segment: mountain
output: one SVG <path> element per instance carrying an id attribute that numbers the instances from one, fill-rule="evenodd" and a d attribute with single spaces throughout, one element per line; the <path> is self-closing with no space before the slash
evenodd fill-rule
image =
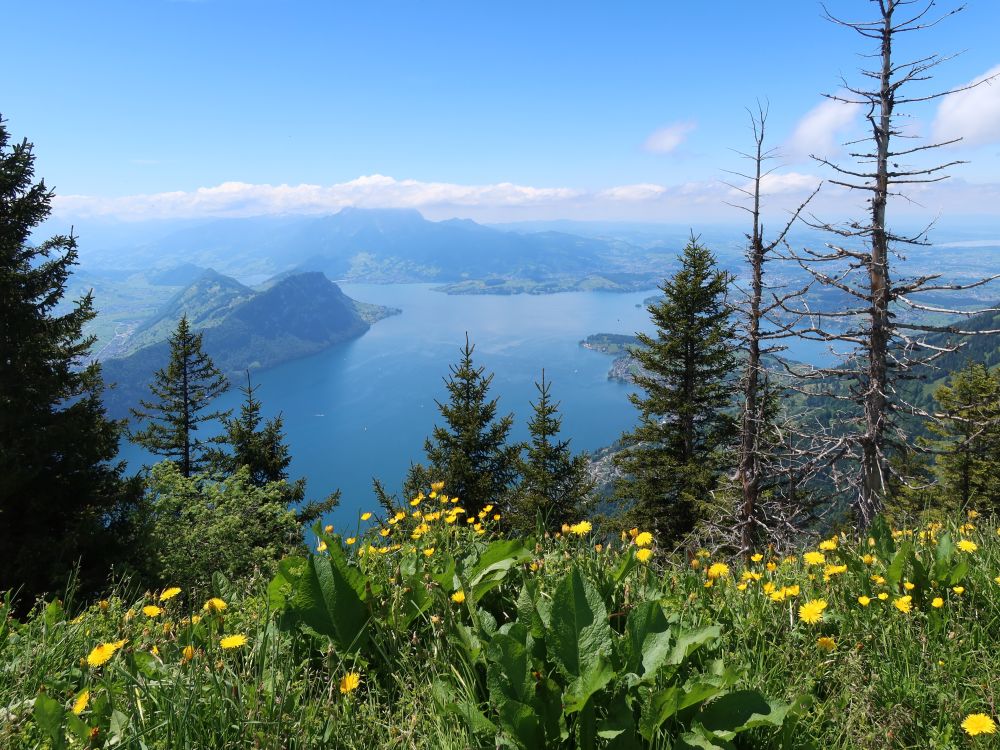
<path id="1" fill-rule="evenodd" d="M 265 369 L 289 360 L 313 354 L 333 345 L 363 335 L 374 321 L 398 311 L 355 301 L 345 295 L 337 285 L 317 271 L 287 276 L 263 291 L 256 292 L 214 271 L 208 271 L 176 296 L 136 331 L 147 337 L 164 334 L 158 339 L 132 351 L 126 356 L 103 361 L 104 381 L 116 385 L 106 393 L 105 401 L 111 414 L 117 417 L 126 416 L 129 406 L 136 406 L 140 398 L 149 398 L 148 386 L 155 372 L 169 362 L 169 344 L 166 340 L 182 314 L 187 313 L 195 328 L 203 333 L 203 347 L 219 368 L 232 380 L 238 379 L 246 369 Z"/>
<path id="2" fill-rule="evenodd" d="M 549 292 L 586 283 L 586 288 L 648 288 L 659 277 L 648 270 L 660 267 L 669 254 L 662 247 L 652 252 L 620 240 L 579 236 L 556 231 L 524 232 L 503 231 L 466 220 L 427 221 L 417 210 L 344 208 L 337 214 L 319 217 L 266 217 L 219 220 L 184 229 L 130 248 L 124 261 L 121 250 L 93 250 L 86 261 L 98 266 L 113 266 L 127 262 L 139 269 L 167 270 L 166 258 L 173 266 L 179 263 L 213 268 L 251 284 L 288 271 L 322 271 L 331 278 L 362 282 L 429 282 L 467 285 L 450 291 L 532 291 L 542 281 Z"/>

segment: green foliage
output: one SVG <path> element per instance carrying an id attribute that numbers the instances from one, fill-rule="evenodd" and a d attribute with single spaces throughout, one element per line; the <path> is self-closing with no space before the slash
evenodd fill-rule
<path id="1" fill-rule="evenodd" d="M 517 464 L 521 446 L 507 443 L 513 421 L 513 415 L 497 416 L 497 399 L 486 399 L 494 375 L 484 375 L 484 368 L 474 366 L 472 356 L 474 349 L 467 336 L 458 365 L 450 366 L 450 376 L 444 380 L 449 397 L 448 403 L 436 402 L 445 424 L 434 427 L 431 437 L 425 441 L 424 449 L 427 457 L 427 466 L 413 465 L 404 485 L 404 494 L 408 498 L 435 481 L 443 481 L 451 494 L 460 498 L 464 506 L 475 513 L 492 503 L 505 508 L 508 493 L 517 478 Z"/>
<path id="2" fill-rule="evenodd" d="M 148 580 L 159 585 L 179 585 L 189 589 L 207 590 L 215 571 L 233 579 L 248 577 L 256 572 L 272 573 L 279 559 L 302 542 L 302 528 L 287 504 L 288 488 L 283 481 L 256 487 L 245 467 L 218 482 L 202 475 L 186 478 L 171 462 L 162 462 L 153 467 L 148 478 L 144 512 L 147 525 L 138 566 Z"/>
<path id="3" fill-rule="evenodd" d="M 0 550 L 4 550 L 0 574 L 0 589 L 17 588 L 27 604 L 38 593 L 62 586 L 68 572 L 80 559 L 91 583 L 103 582 L 109 566 L 130 541 L 129 510 L 136 497 L 135 487 L 122 481 L 123 465 L 114 463 L 122 426 L 108 419 L 102 403 L 103 384 L 99 365 L 89 360 L 94 339 L 83 335 L 83 326 L 96 316 L 90 293 L 67 307 L 64 298 L 68 278 L 78 256 L 76 237 L 59 235 L 34 245 L 31 232 L 49 216 L 52 194 L 42 181 L 34 184 L 34 154 L 28 141 L 10 144 L 8 132 L 0 118 Z"/>
<path id="4" fill-rule="evenodd" d="M 551 381 L 546 381 L 543 369 L 541 383 L 535 382 L 539 400 L 532 404 L 533 415 L 529 425 L 530 439 L 519 465 L 521 478 L 512 507 L 507 516 L 508 522 L 525 532 L 534 531 L 539 518 L 544 528 L 554 532 L 569 523 L 588 517 L 593 503 L 594 481 L 589 477 L 587 457 L 583 455 L 573 456 L 569 446 L 570 440 L 558 440 L 562 421 L 557 404 L 551 400 Z"/>
<path id="5" fill-rule="evenodd" d="M 176 330 L 170 339 L 170 359 L 167 366 L 157 371 L 149 387 L 156 401 L 140 401 L 142 409 L 131 409 L 133 417 L 147 422 L 146 427 L 131 434 L 131 440 L 157 455 L 166 457 L 174 462 L 185 477 L 190 477 L 207 467 L 209 447 L 221 443 L 221 438 L 200 439 L 197 434 L 199 426 L 209 421 L 228 418 L 229 412 L 219 411 L 204 413 L 210 402 L 227 390 L 227 381 L 202 348 L 202 334 L 192 332 L 186 316 L 181 317 Z"/>
<path id="6" fill-rule="evenodd" d="M 630 523 L 654 529 L 662 540 L 675 542 L 692 531 L 721 472 L 722 450 L 733 437 L 734 423 L 730 411 L 733 387 L 726 379 L 735 366 L 732 322 L 724 299 L 729 275 L 718 268 L 711 252 L 692 239 L 681 256 L 681 269 L 660 287 L 665 296 L 648 307 L 657 331 L 655 335 L 638 334 L 640 346 L 634 352 L 643 369 L 634 379 L 643 392 L 629 396 L 639 412 L 639 426 L 622 436 L 624 447 L 614 460 L 624 475 L 614 491 Z"/>

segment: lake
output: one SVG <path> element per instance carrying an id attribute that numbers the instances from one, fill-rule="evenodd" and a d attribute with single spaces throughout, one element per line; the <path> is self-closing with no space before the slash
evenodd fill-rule
<path id="1" fill-rule="evenodd" d="M 403 313 L 380 321 L 358 339 L 253 375 L 266 417 L 281 412 L 293 459 L 289 476 L 308 478 L 308 498 L 321 498 L 338 487 L 343 491 L 341 504 L 328 521 L 337 524 L 354 523 L 360 510 L 375 508 L 371 477 L 379 477 L 390 492 L 397 492 L 411 462 L 423 461 L 423 440 L 441 420 L 435 401 L 447 399 L 443 379 L 458 358 L 467 333 L 475 347 L 474 362 L 494 374 L 490 393 L 499 399 L 499 414 L 515 414 L 514 441 L 527 439 L 527 424 L 543 367 L 562 414 L 564 435 L 572 439 L 572 449 L 590 451 L 608 445 L 635 423 L 636 412 L 626 398 L 632 387 L 606 379 L 613 357 L 582 348 L 578 343 L 588 335 L 600 332 L 629 334 L 653 329 L 642 301 L 657 290 L 636 293 L 574 292 L 546 295 L 485 296 L 445 295 L 424 284 L 388 285 L 341 284 L 343 291 L 353 299 L 401 308 Z M 822 358 L 822 348 L 803 341 L 789 356 L 812 361 Z M 220 398 L 213 407 L 238 409 L 242 396 L 235 389 Z M 122 452 L 132 465 L 149 460 L 132 445 Z"/>

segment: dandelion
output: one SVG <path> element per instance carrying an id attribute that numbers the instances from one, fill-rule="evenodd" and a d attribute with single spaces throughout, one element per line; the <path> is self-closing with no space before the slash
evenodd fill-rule
<path id="1" fill-rule="evenodd" d="M 752 562 L 759 562 L 763 559 L 763 555 L 760 553 L 754 553 L 750 558 Z"/>
<path id="2" fill-rule="evenodd" d="M 819 545 L 819 549 L 823 551 L 832 551 L 837 549 L 837 537 L 833 537 L 827 540 L 823 540 Z"/>
<path id="3" fill-rule="evenodd" d="M 954 593 L 958 595 L 962 595 L 965 591 L 965 588 L 962 586 L 954 586 L 952 589 Z"/>
<path id="4" fill-rule="evenodd" d="M 802 604 L 799 608 L 799 615 L 800 619 L 808 624 L 815 624 L 821 621 L 824 611 L 828 605 L 825 600 L 820 599 L 816 600 L 810 600 Z"/>
<path id="5" fill-rule="evenodd" d="M 424 556 L 429 557 L 433 555 L 436 548 L 432 547 L 428 547 L 423 550 L 423 552 Z"/>
<path id="6" fill-rule="evenodd" d="M 935 597 L 930 604 L 934 608 L 939 608 L 943 607 L 944 602 L 941 597 Z"/>
<path id="7" fill-rule="evenodd" d="M 822 650 L 828 653 L 833 651 L 837 647 L 834 638 L 826 636 L 822 636 L 817 639 L 817 646 Z"/>
<path id="8" fill-rule="evenodd" d="M 639 547 L 649 547 L 653 540 L 653 535 L 649 532 L 642 532 L 636 535 L 634 540 L 634 544 Z"/>
<path id="9" fill-rule="evenodd" d="M 803 555 L 803 560 L 806 565 L 820 565 L 824 564 L 826 559 L 824 554 L 821 552 L 810 551 Z"/>
<path id="10" fill-rule="evenodd" d="M 999 586 L 1000 584 L 1000 576 L 998 576 L 994 578 L 995 584 L 996 582 Z"/>
<path id="11" fill-rule="evenodd" d="M 90 692 L 88 689 L 84 689 L 79 695 L 73 704 L 72 711 L 74 715 L 80 715 L 86 708 L 88 704 L 90 696 Z"/>
<path id="12" fill-rule="evenodd" d="M 571 526 L 570 531 L 574 534 L 580 536 L 586 535 L 588 533 L 592 530 L 592 524 L 588 521 L 582 521 Z"/>
<path id="13" fill-rule="evenodd" d="M 207 601 L 203 607 L 203 610 L 212 613 L 220 613 L 227 609 L 227 603 L 218 597 L 213 597 Z"/>
<path id="14" fill-rule="evenodd" d="M 880 601 L 884 601 L 888 599 L 888 593 L 884 592 L 880 592 L 877 597 Z"/>
<path id="15" fill-rule="evenodd" d="M 912 582 L 906 581 L 905 581 L 903 585 L 906 590 L 908 591 L 912 591 L 915 587 L 915 586 Z"/>
<path id="16" fill-rule="evenodd" d="M 318 552 L 323 552 L 327 550 L 327 544 L 324 540 L 320 540 L 316 548 L 317 553 Z"/>
<path id="17" fill-rule="evenodd" d="M 696 556 L 703 559 L 711 556 L 711 553 L 707 550 L 703 549 L 699 549 L 696 554 Z"/>
<path id="18" fill-rule="evenodd" d="M 725 563 L 717 562 L 710 566 L 707 572 L 709 579 L 717 579 L 729 574 L 729 567 Z"/>
<path id="19" fill-rule="evenodd" d="M 994 734 L 996 731 L 996 723 L 987 714 L 977 713 L 966 716 L 961 725 L 962 729 L 971 736 L 975 736 L 981 734 Z"/>
<path id="20" fill-rule="evenodd" d="M 342 694 L 347 694 L 355 690 L 359 687 L 361 679 L 359 673 L 353 671 L 348 673 L 340 680 L 339 689 Z"/>
<path id="21" fill-rule="evenodd" d="M 963 552 L 970 553 L 974 552 L 978 550 L 978 546 L 976 543 L 966 539 L 962 539 L 957 543 L 957 547 Z"/>
<path id="22" fill-rule="evenodd" d="M 896 609 L 905 614 L 909 613 L 912 608 L 912 597 L 908 595 L 900 597 L 893 600 L 893 605 Z"/>
<path id="23" fill-rule="evenodd" d="M 431 490 L 435 492 L 439 492 L 443 489 L 445 485 L 444 481 L 438 481 L 431 483 Z"/>
<path id="24" fill-rule="evenodd" d="M 883 585 L 886 583 L 886 579 L 880 575 L 871 575 L 871 581 L 877 585 Z"/>
<path id="25" fill-rule="evenodd" d="M 391 529 L 387 528 L 384 528 L 380 530 L 379 534 L 383 537 L 387 537 L 391 533 Z"/>
<path id="26" fill-rule="evenodd" d="M 106 663 L 126 642 L 126 640 L 121 640 L 116 642 L 104 643 L 97 646 L 89 653 L 87 660 L 87 664 L 92 667 L 99 667 Z"/>
<path id="27" fill-rule="evenodd" d="M 466 598 L 464 591 L 460 590 L 453 593 L 450 598 L 453 602 L 457 604 L 463 604 Z"/>
<path id="28" fill-rule="evenodd" d="M 867 565 L 872 565 L 876 562 L 877 558 L 873 555 L 869 553 L 862 556 L 862 562 Z"/>
<path id="29" fill-rule="evenodd" d="M 159 601 L 166 601 L 176 596 L 181 593 L 181 588 L 177 587 L 171 587 L 166 589 L 161 593 L 159 597 Z"/>
<path id="30" fill-rule="evenodd" d="M 647 548 L 640 548 L 636 553 L 636 559 L 641 563 L 645 564 L 649 562 L 653 555 L 652 549 Z"/>
<path id="31" fill-rule="evenodd" d="M 870 604 L 871 600 L 868 596 L 863 595 L 858 597 L 857 601 L 862 607 L 866 607 Z"/>
<path id="32" fill-rule="evenodd" d="M 409 501 L 410 506 L 415 507 L 416 507 L 421 503 L 423 498 L 420 496 L 414 498 Z"/>
<path id="33" fill-rule="evenodd" d="M 361 514 L 360 518 L 362 521 L 366 521 L 370 520 L 372 516 L 372 512 L 366 512 Z"/>
<path id="34" fill-rule="evenodd" d="M 333 525 L 326 525 L 324 528 L 324 532 L 327 534 L 332 534 L 334 530 L 334 529 Z"/>
<path id="35" fill-rule="evenodd" d="M 228 650 L 240 647 L 247 643 L 247 637 L 242 634 L 237 634 L 225 637 L 220 640 L 220 644 L 221 648 Z"/>
<path id="36" fill-rule="evenodd" d="M 766 565 L 766 570 L 769 572 L 773 572 L 777 569 L 777 565 L 772 561 L 773 562 L 768 562 Z"/>
<path id="37" fill-rule="evenodd" d="M 352 545 L 356 543 L 356 538 L 354 537 L 349 537 L 345 540 L 347 545 Z"/>
<path id="38" fill-rule="evenodd" d="M 182 649 L 182 661 L 186 663 L 192 660 L 194 656 L 195 651 L 193 646 L 189 644 Z"/>
<path id="39" fill-rule="evenodd" d="M 146 616 L 151 618 L 156 617 L 161 614 L 163 610 L 159 607 L 154 605 L 147 605 L 142 608 L 142 611 Z"/>
<path id="40" fill-rule="evenodd" d="M 103 599 L 99 601 L 99 608 L 103 611 L 107 611 L 110 605 L 109 601 L 105 599 Z"/>

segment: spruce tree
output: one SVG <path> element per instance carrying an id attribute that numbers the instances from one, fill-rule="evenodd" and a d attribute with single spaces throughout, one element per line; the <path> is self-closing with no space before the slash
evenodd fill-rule
<path id="1" fill-rule="evenodd" d="M 145 428 L 131 435 L 131 440 L 155 454 L 166 457 L 174 462 L 185 478 L 204 469 L 208 463 L 208 453 L 213 445 L 217 445 L 224 439 L 217 437 L 201 440 L 197 434 L 200 425 L 211 420 L 225 420 L 231 415 L 229 411 L 204 412 L 209 403 L 228 389 L 226 377 L 220 372 L 202 348 L 202 335 L 191 330 L 185 314 L 170 339 L 170 360 L 166 368 L 157 371 L 149 387 L 156 401 L 140 400 L 142 409 L 131 409 L 134 418 L 147 421 Z"/>
<path id="2" fill-rule="evenodd" d="M 271 482 L 287 480 L 291 455 L 285 439 L 281 414 L 265 421 L 261 413 L 262 403 L 254 396 L 259 387 L 253 385 L 249 371 L 247 371 L 247 384 L 239 389 L 245 398 L 238 418 L 223 418 L 224 433 L 222 441 L 232 449 L 231 454 L 221 450 L 211 450 L 211 459 L 219 472 L 228 475 L 234 474 L 242 466 L 248 467 L 251 483 L 259 488 Z"/>
<path id="3" fill-rule="evenodd" d="M 558 529 L 564 524 L 579 521 L 588 513 L 595 484 L 588 472 L 588 460 L 584 455 L 573 456 L 570 447 L 570 440 L 559 440 L 562 420 L 558 407 L 551 399 L 551 382 L 546 380 L 543 369 L 541 382 L 535 383 L 539 399 L 532 404 L 533 415 L 529 425 L 530 439 L 520 463 L 521 480 L 509 521 L 521 531 L 534 531 L 539 516 L 546 529 Z"/>
<path id="4" fill-rule="evenodd" d="M 929 445 L 938 452 L 935 469 L 939 484 L 939 502 L 947 508 L 967 509 L 996 512 L 1000 511 L 1000 374 L 992 372 L 983 364 L 970 362 L 965 369 L 952 375 L 950 385 L 939 387 L 935 393 L 940 421 L 931 424 L 930 429 L 938 439 Z"/>
<path id="5" fill-rule="evenodd" d="M 64 297 L 72 266 L 77 263 L 77 237 L 59 235 L 34 245 L 30 233 L 49 215 L 52 195 L 43 182 L 33 183 L 34 154 L 27 140 L 11 145 L 4 121 L 0 117 L 0 551 L 0 591 L 18 588 L 27 604 L 34 595 L 60 586 L 76 561 L 82 560 L 82 574 L 101 580 L 120 543 L 127 543 L 129 488 L 122 480 L 123 465 L 114 463 L 122 425 L 107 418 L 101 399 L 103 386 L 99 364 L 88 360 L 95 337 L 82 334 L 85 324 L 96 316 L 91 293 L 66 307 Z"/>
<path id="6" fill-rule="evenodd" d="M 474 366 L 472 357 L 474 349 L 467 336 L 458 365 L 450 366 L 450 376 L 444 379 L 449 398 L 446 403 L 436 402 L 445 424 L 435 427 L 424 445 L 428 466 L 414 465 L 403 488 L 407 496 L 413 495 L 432 481 L 443 481 L 446 494 L 458 497 L 463 507 L 471 514 L 477 513 L 490 503 L 505 511 L 509 505 L 508 494 L 517 478 L 517 463 L 521 446 L 507 443 L 514 415 L 497 416 L 497 400 L 487 398 L 493 374 L 486 375 L 484 368 Z"/>
<path id="7" fill-rule="evenodd" d="M 729 275 L 718 268 L 711 252 L 692 238 L 681 255 L 681 268 L 660 287 L 664 297 L 647 307 L 657 330 L 654 335 L 636 334 L 641 344 L 634 353 L 642 369 L 633 379 L 642 391 L 629 396 L 639 413 L 639 425 L 622 436 L 623 448 L 614 459 L 623 476 L 616 484 L 615 496 L 625 510 L 628 522 L 654 531 L 664 543 L 676 542 L 695 528 L 720 475 L 723 449 L 730 443 L 734 433 L 734 421 L 730 409 L 734 387 L 727 379 L 735 369 L 733 328 L 725 298 Z"/>

